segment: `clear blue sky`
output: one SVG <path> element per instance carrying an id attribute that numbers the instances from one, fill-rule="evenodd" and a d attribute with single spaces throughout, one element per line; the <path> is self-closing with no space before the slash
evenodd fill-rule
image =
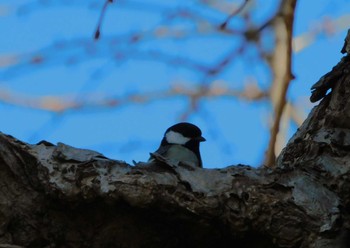
<path id="1" fill-rule="evenodd" d="M 3 35 L 0 40 L 0 92 L 9 91 L 33 97 L 48 96 L 60 96 L 78 100 L 89 97 L 92 102 L 107 97 L 118 98 L 129 94 L 167 90 L 171 84 L 180 82 L 195 86 L 203 82 L 203 75 L 186 67 L 170 65 L 158 60 L 145 59 L 140 54 L 155 50 L 195 60 L 207 65 L 213 64 L 242 41 L 238 36 L 218 37 L 212 34 L 176 40 L 170 38 L 154 39 L 151 34 L 160 23 L 182 30 L 194 30 L 195 26 L 188 21 L 167 21 L 165 13 L 188 8 L 215 21 L 224 20 L 224 14 L 201 7 L 198 1 L 147 1 L 147 5 L 139 1 L 118 1 L 108 9 L 102 29 L 102 39 L 97 43 L 91 40 L 100 12 L 102 1 L 46 1 L 47 5 L 43 6 L 32 0 L 0 1 L 0 29 Z M 0 102 L 0 131 L 30 143 L 46 140 L 54 143 L 61 142 L 78 147 L 96 150 L 111 158 L 128 161 L 147 161 L 150 152 L 157 148 L 165 130 L 178 121 L 188 106 L 188 101 L 182 97 L 159 100 L 143 104 L 129 104 L 113 108 L 91 107 L 76 111 L 70 111 L 60 114 Z M 201 100 L 198 112 L 191 115 L 187 121 L 198 124 L 207 140 L 201 147 L 204 166 L 211 168 L 241 163 L 256 166 L 261 164 L 269 137 L 268 126 L 270 107 L 268 102 L 253 103 L 231 98 Z M 343 29 L 330 36 L 320 36 L 312 45 L 293 55 L 293 71 L 296 77 L 287 96 L 305 111 L 305 116 L 312 106 L 308 101 L 311 85 L 332 68 L 341 58 L 340 50 L 347 30 Z M 315 29 L 327 15 L 332 20 L 350 14 L 350 2 L 345 0 L 329 1 L 298 1 L 295 23 L 295 37 Z M 251 45 L 251 52 L 247 52 L 221 74 L 209 80 L 227 81 L 232 89 L 241 89 L 247 79 L 256 78 L 261 87 L 267 87 L 271 79 L 267 70 L 255 58 L 255 48 Z M 274 1 L 256 1 L 254 18 L 257 23 L 266 19 L 274 8 Z M 146 33 L 145 42 L 130 46 L 126 38 L 129 33 Z M 34 54 L 44 56 L 44 66 L 27 65 Z M 5 66 L 1 62 L 14 55 L 19 55 L 20 61 L 12 66 Z M 238 18 L 233 20 L 232 25 L 239 28 L 241 24 Z M 71 3 L 63 6 L 60 2 Z"/>

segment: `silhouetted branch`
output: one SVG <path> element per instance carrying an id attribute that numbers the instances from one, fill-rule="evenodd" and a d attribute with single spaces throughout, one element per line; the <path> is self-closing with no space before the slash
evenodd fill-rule
<path id="1" fill-rule="evenodd" d="M 97 40 L 100 38 L 100 33 L 102 32 L 100 32 L 102 24 L 107 8 L 108 5 L 113 3 L 114 0 L 106 0 L 101 11 L 99 19 L 97 25 L 96 30 L 94 34 L 94 39 Z"/>
<path id="2" fill-rule="evenodd" d="M 221 29 L 225 29 L 228 24 L 232 18 L 240 13 L 245 7 L 249 1 L 250 0 L 244 0 L 244 1 L 236 10 L 232 12 L 220 26 Z"/>
<path id="3" fill-rule="evenodd" d="M 325 97 L 329 90 L 333 89 L 335 85 L 336 82 L 342 77 L 344 73 L 347 69 L 349 59 L 350 47 L 349 49 L 350 39 L 350 28 L 344 41 L 344 45 L 342 49 L 341 48 L 341 53 L 345 53 L 347 55 L 343 57 L 343 58 L 337 65 L 333 67 L 331 71 L 327 73 L 323 76 L 311 87 L 312 95 L 310 96 L 310 100 L 311 102 L 315 102 L 320 100 Z"/>

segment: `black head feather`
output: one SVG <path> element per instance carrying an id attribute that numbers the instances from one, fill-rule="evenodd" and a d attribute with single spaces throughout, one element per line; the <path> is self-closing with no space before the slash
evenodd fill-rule
<path id="1" fill-rule="evenodd" d="M 184 136 L 190 138 L 192 138 L 201 137 L 202 133 L 200 129 L 197 126 L 190 123 L 185 122 L 181 122 L 181 123 L 176 124 L 168 128 L 165 133 L 172 131 L 180 133 Z"/>

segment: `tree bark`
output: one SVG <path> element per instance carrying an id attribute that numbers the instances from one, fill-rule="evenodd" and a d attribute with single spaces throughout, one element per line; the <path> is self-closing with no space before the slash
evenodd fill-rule
<path id="1" fill-rule="evenodd" d="M 63 144 L 53 145 L 47 142 L 31 145 L 22 142 L 10 136 L 0 133 L 0 247 L 283 247 L 350 247 L 349 229 L 350 189 L 350 58 L 347 54 L 336 67 L 313 87 L 318 98 L 322 98 L 330 87 L 332 91 L 311 112 L 308 118 L 290 141 L 279 157 L 275 168 L 256 168 L 240 165 L 219 169 L 195 169 L 182 165 L 172 165 L 160 159 L 157 165 L 139 164 L 132 166 L 124 162 L 106 158 L 97 152 L 74 148 Z"/>

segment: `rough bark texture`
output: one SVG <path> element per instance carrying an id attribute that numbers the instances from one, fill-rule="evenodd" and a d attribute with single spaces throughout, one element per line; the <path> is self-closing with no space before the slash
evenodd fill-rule
<path id="1" fill-rule="evenodd" d="M 333 89 L 310 114 L 308 118 L 291 140 L 278 159 L 276 168 L 253 168 L 241 165 L 218 169 L 192 169 L 183 165 L 171 165 L 160 161 L 158 165 L 143 165 L 131 166 L 121 161 L 110 160 L 96 152 L 78 149 L 62 144 L 55 145 L 45 142 L 35 145 L 25 144 L 8 135 L 0 134 L 0 247 L 281 247 L 350 247 L 349 233 L 350 187 L 350 60 L 347 54 L 327 77 L 335 81 L 331 84 Z"/>

